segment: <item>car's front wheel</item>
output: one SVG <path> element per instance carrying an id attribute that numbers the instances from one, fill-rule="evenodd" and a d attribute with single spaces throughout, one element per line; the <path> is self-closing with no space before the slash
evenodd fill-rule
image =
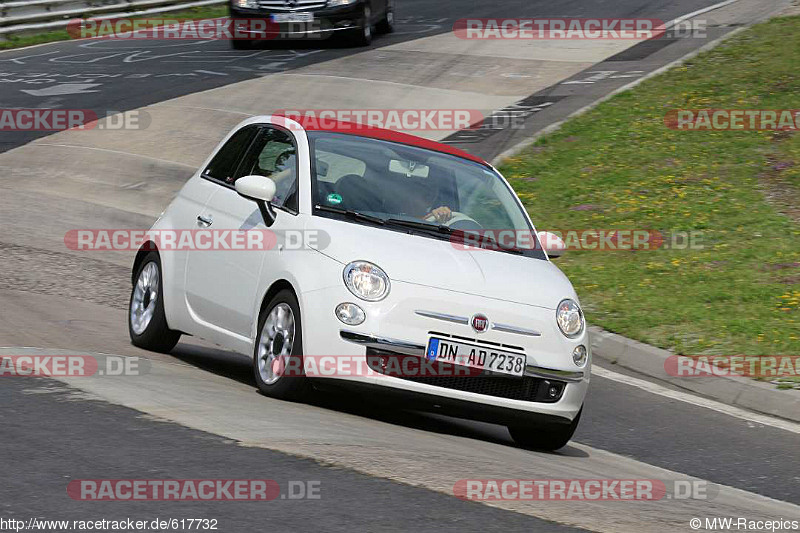
<path id="1" fill-rule="evenodd" d="M 522 447 L 548 451 L 553 451 L 564 447 L 570 440 L 574 434 L 578 426 L 582 412 L 582 407 L 578 414 L 570 424 L 534 424 L 528 425 L 524 424 L 512 425 L 508 426 L 509 432 L 516 443 Z"/>
<path id="2" fill-rule="evenodd" d="M 258 330 L 259 332 L 254 350 L 254 372 L 257 386 L 263 394 L 280 399 L 298 401 L 305 399 L 310 391 L 311 387 L 303 373 L 301 316 L 298 302 L 292 290 L 284 289 L 277 293 L 264 309 L 259 318 Z"/>
<path id="3" fill-rule="evenodd" d="M 147 350 L 165 353 L 170 352 L 180 339 L 180 332 L 169 329 L 166 318 L 163 301 L 163 279 L 160 258 L 157 252 L 150 252 L 142 261 L 136 273 L 129 304 L 128 324 L 130 338 L 134 345 Z"/>

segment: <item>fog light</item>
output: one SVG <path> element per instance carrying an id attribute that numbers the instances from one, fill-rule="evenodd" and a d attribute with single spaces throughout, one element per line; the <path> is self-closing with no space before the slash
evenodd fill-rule
<path id="1" fill-rule="evenodd" d="M 357 305 L 352 303 L 341 303 L 336 308 L 335 312 L 338 319 L 342 322 L 348 325 L 358 325 L 364 322 L 366 318 L 364 310 Z"/>
<path id="2" fill-rule="evenodd" d="M 586 364 L 587 360 L 587 348 L 583 345 L 578 345 L 574 350 L 572 355 L 574 363 L 578 366 L 582 367 Z"/>
<path id="3" fill-rule="evenodd" d="M 548 394 L 551 399 L 558 397 L 558 396 L 560 392 L 559 388 L 555 386 L 551 386 L 548 391 Z"/>

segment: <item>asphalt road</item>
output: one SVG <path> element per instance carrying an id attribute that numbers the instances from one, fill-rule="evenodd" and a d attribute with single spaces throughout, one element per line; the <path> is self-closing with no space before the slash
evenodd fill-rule
<path id="1" fill-rule="evenodd" d="M 321 50 L 316 43 L 268 43 L 253 51 L 233 51 L 227 41 L 132 41 L 95 40 L 64 42 L 0 53 L 0 104 L 5 108 L 47 107 L 73 109 L 92 109 L 102 117 L 109 111 L 127 111 L 180 96 L 228 85 L 261 76 L 295 70 L 305 66 L 359 54 L 364 50 L 335 42 Z M 377 37 L 371 48 L 375 49 L 451 31 L 455 20 L 467 17 L 630 17 L 645 16 L 667 21 L 714 4 L 717 0 L 674 0 L 665 2 L 637 0 L 603 1 L 569 0 L 557 3 L 545 0 L 504 0 L 500 2 L 486 2 L 475 0 L 404 0 L 397 3 L 398 28 L 394 34 Z M 7 150 L 48 134 L 42 131 L 0 136 L 0 150 Z M 62 84 L 84 85 L 71 89 L 81 92 L 60 95 L 53 87 Z M 28 93 L 43 90 L 41 95 Z"/>
<path id="2" fill-rule="evenodd" d="M 434 491 L 421 489 L 339 468 L 323 467 L 314 461 L 264 449 L 242 447 L 229 440 L 179 426 L 147 420 L 131 409 L 91 400 L 75 401 L 72 391 L 49 380 L 33 379 L 8 380 L 0 390 L 0 423 L 3 428 L 4 483 L 0 491 L 0 511 L 3 517 L 26 521 L 30 518 L 69 520 L 136 520 L 204 518 L 217 520 L 219 532 L 256 531 L 268 523 L 271 530 L 306 532 L 311 524 L 328 531 L 404 531 L 410 530 L 485 531 L 500 524 L 512 531 L 569 531 L 573 528 L 471 502 L 465 502 Z M 65 479 L 106 479 L 110 476 L 116 479 L 268 479 L 277 481 L 285 498 L 266 502 L 128 502 L 77 502 L 66 497 Z M 290 499 L 289 484 L 296 481 L 314 483 L 319 499 Z"/>
<path id="3" fill-rule="evenodd" d="M 522 130 L 449 134 L 449 142 L 491 158 L 530 134 L 722 34 L 772 11 L 780 2 L 742 2 L 705 16 L 716 21 L 706 37 L 621 48 L 494 49 L 487 59 L 479 46 L 464 50 L 446 39 L 454 20 L 465 17 L 645 17 L 669 20 L 711 5 L 714 1 L 576 1 L 561 2 L 401 1 L 398 33 L 378 38 L 370 49 L 316 49 L 291 45 L 234 53 L 225 42 L 141 43 L 83 41 L 52 44 L 0 54 L 1 107 L 89 108 L 101 113 L 145 108 L 153 122 L 143 132 L 1 133 L 0 233 L 0 346 L 107 353 L 151 358 L 154 371 L 136 380 L 75 380 L 67 384 L 23 378 L 1 382 L 0 441 L 6 458 L 0 500 L 4 517 L 109 518 L 116 512 L 145 519 L 193 514 L 220 519 L 221 531 L 247 531 L 273 521 L 282 529 L 363 527 L 373 529 L 566 529 L 565 523 L 600 531 L 687 530 L 693 513 L 800 515 L 800 469 L 796 463 L 798 432 L 776 427 L 757 417 L 730 416 L 625 384 L 625 376 L 608 379 L 595 376 L 575 444 L 554 455 L 515 449 L 505 428 L 383 406 L 365 406 L 360 400 L 323 395 L 308 407 L 272 401 L 254 394 L 248 361 L 193 341 L 182 343 L 170 357 L 144 353 L 128 345 L 124 314 L 128 293 L 130 253 L 87 254 L 66 250 L 62 239 L 66 229 L 92 227 L 147 227 L 208 150 L 243 115 L 289 106 L 293 99 L 318 107 L 348 107 L 355 100 L 389 106 L 391 87 L 402 83 L 402 93 L 438 105 L 450 100 L 490 102 L 493 109 L 526 101 L 531 112 Z M 700 478 L 720 486 L 715 501 L 619 505 L 502 505 L 502 509 L 451 498 L 453 481 L 464 477 L 617 478 L 627 474 L 666 480 Z M 159 503 L 115 504 L 74 502 L 64 495 L 69 478 L 271 478 L 284 485 L 290 480 L 321 480 L 323 489 L 321 501 L 275 501 L 268 507 L 240 503 L 192 504 Z M 442 64 L 459 64 L 472 70 L 442 70 Z"/>

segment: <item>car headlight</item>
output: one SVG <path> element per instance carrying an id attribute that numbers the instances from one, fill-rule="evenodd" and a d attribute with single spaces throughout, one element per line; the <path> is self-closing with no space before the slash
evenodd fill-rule
<path id="1" fill-rule="evenodd" d="M 584 331 L 585 323 L 583 313 L 578 304 L 574 301 L 570 299 L 564 299 L 558 305 L 556 311 L 556 318 L 559 328 L 563 334 L 569 338 L 574 338 L 580 335 Z"/>
<path id="2" fill-rule="evenodd" d="M 380 301 L 388 295 L 390 288 L 390 282 L 388 277 L 382 269 L 371 263 L 364 261 L 354 261 L 346 266 L 343 273 L 344 282 L 352 294 L 361 299 L 368 301 Z"/>
<path id="3" fill-rule="evenodd" d="M 254 9 L 258 8 L 258 4 L 257 0 L 234 0 L 235 6 L 241 8 Z"/>
<path id="4" fill-rule="evenodd" d="M 344 6 L 356 3 L 359 0 L 328 0 L 327 2 L 327 6 L 330 7 Z"/>

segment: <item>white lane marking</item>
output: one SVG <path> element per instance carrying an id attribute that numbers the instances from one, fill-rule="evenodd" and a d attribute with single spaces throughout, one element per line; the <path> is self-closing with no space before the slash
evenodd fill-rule
<path id="1" fill-rule="evenodd" d="M 677 18 L 666 24 L 666 28 L 668 29 L 683 22 L 687 20 L 695 17 L 699 15 L 725 7 L 734 3 L 738 2 L 740 0 L 726 0 L 715 4 L 695 11 Z"/>
<path id="2" fill-rule="evenodd" d="M 98 90 L 88 90 L 94 87 L 96 87 L 102 84 L 90 83 L 63 83 L 40 89 L 32 89 L 22 90 L 20 91 L 35 96 L 58 96 L 72 94 L 79 94 L 99 92 Z"/>
<path id="3" fill-rule="evenodd" d="M 702 407 L 750 422 L 773 427 L 800 435 L 800 424 L 752 412 L 713 400 L 700 397 L 686 392 L 673 390 L 655 383 L 611 371 L 593 364 L 592 369 L 592 375 L 638 388 L 650 393 Z"/>
<path id="4" fill-rule="evenodd" d="M 8 59 L 0 59 L 0 62 L 5 62 L 7 61 L 22 65 L 22 64 L 26 64 L 21 60 L 27 59 L 33 57 L 38 57 L 46 55 L 50 55 L 55 54 L 60 52 L 60 50 L 55 50 L 47 53 L 31 55 Z M 53 42 L 48 42 L 26 47 L 18 48 L 9 48 L 4 50 L 0 50 L 0 54 L 4 53 L 15 52 L 20 50 L 24 50 L 41 47 L 46 45 L 53 44 Z"/>
<path id="5" fill-rule="evenodd" d="M 153 157 L 144 155 L 109 149 L 86 146 L 78 145 L 53 143 L 39 142 L 35 141 L 24 146 L 48 146 L 81 149 L 105 152 L 112 153 L 134 157 L 147 159 L 164 163 L 182 166 L 196 170 L 197 170 L 197 166 L 187 164 Z"/>
<path id="6" fill-rule="evenodd" d="M 248 117 L 254 116 L 253 113 L 238 111 L 230 109 L 226 109 L 209 107 L 198 106 L 182 105 L 163 103 L 158 103 L 151 106 L 155 108 L 158 107 L 167 107 L 189 109 L 211 111 L 232 114 L 236 114 Z"/>

